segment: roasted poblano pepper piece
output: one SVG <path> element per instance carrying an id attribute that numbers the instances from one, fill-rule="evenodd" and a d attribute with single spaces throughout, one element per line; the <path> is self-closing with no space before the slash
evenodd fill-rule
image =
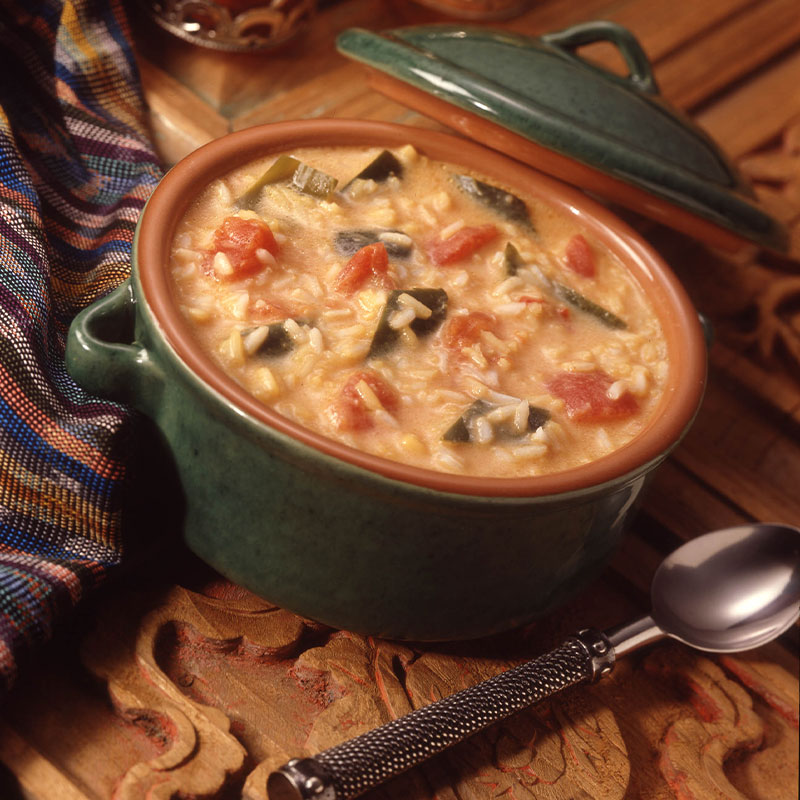
<path id="1" fill-rule="evenodd" d="M 258 332 L 266 328 L 267 332 L 266 337 L 251 354 L 264 357 L 278 356 L 290 352 L 294 347 L 294 341 L 285 326 L 286 321 L 280 321 L 264 326 L 258 326 L 240 331 L 243 342 L 251 336 L 261 336 Z M 299 324 L 305 324 L 300 321 L 295 321 Z"/>
<path id="2" fill-rule="evenodd" d="M 388 150 L 383 150 L 380 154 L 343 187 L 343 191 L 352 185 L 355 180 L 372 180 L 379 183 L 386 181 L 389 177 L 394 176 L 401 178 L 403 174 L 403 167 L 399 160 Z"/>
<path id="3" fill-rule="evenodd" d="M 557 282 L 552 282 L 553 290 L 557 297 L 566 303 L 580 310 L 593 316 L 606 327 L 619 330 L 628 328 L 626 322 L 612 312 L 595 303 L 573 289 Z"/>
<path id="4" fill-rule="evenodd" d="M 532 229 L 533 224 L 526 204 L 519 198 L 507 191 L 478 180 L 470 176 L 457 174 L 453 176 L 459 189 L 476 200 L 510 221 L 520 223 Z"/>
<path id="5" fill-rule="evenodd" d="M 471 441 L 470 424 L 476 418 L 485 416 L 500 406 L 478 398 L 444 434 L 443 439 L 449 442 L 467 443 Z M 527 434 L 537 430 L 550 420 L 550 412 L 544 409 L 529 403 L 527 430 L 520 432 L 507 420 L 492 425 L 495 440 L 509 440 L 518 439 Z"/>
<path id="6" fill-rule="evenodd" d="M 520 267 L 524 266 L 524 262 L 517 248 L 509 241 L 506 245 L 504 252 L 504 262 L 505 272 L 507 276 L 514 276 L 518 274 Z"/>
<path id="7" fill-rule="evenodd" d="M 620 330 L 627 328 L 627 323 L 612 312 L 587 298 L 572 288 L 551 279 L 535 264 L 525 265 L 514 245 L 508 242 L 504 254 L 505 269 L 507 275 L 517 275 L 520 268 L 525 267 L 540 289 L 553 295 L 557 298 L 582 312 L 590 314 L 607 327 Z"/>
<path id="8" fill-rule="evenodd" d="M 291 185 L 300 192 L 311 195 L 320 199 L 326 200 L 332 195 L 338 184 L 338 179 L 332 177 L 321 171 L 307 165 L 301 163 L 293 173 L 291 181 Z"/>
<path id="9" fill-rule="evenodd" d="M 401 231 L 393 230 L 362 230 L 348 230 L 337 232 L 334 241 L 334 248 L 341 255 L 350 256 L 365 246 L 379 242 L 383 243 L 389 256 L 397 258 L 405 258 L 412 252 L 413 242 L 411 238 Z"/>
<path id="10" fill-rule="evenodd" d="M 402 307 L 399 301 L 400 296 L 404 294 L 410 295 L 431 310 L 430 316 L 426 318 L 418 317 L 409 323 L 409 328 L 420 338 L 431 334 L 440 326 L 446 315 L 448 297 L 445 289 L 433 288 L 414 288 L 410 289 L 393 290 L 390 292 L 380 318 L 368 352 L 367 358 L 380 356 L 390 351 L 397 343 L 401 336 L 401 331 L 391 327 L 390 322 L 392 315 Z"/>
<path id="11" fill-rule="evenodd" d="M 235 201 L 238 208 L 245 209 L 252 209 L 257 202 L 264 187 L 271 184 L 287 180 L 293 175 L 300 163 L 297 159 L 287 155 L 281 155 L 251 187 Z"/>
<path id="12" fill-rule="evenodd" d="M 295 190 L 323 199 L 328 199 L 336 188 L 338 180 L 301 162 L 293 157 L 284 154 L 278 157 L 264 174 L 242 195 L 237 199 L 236 206 L 242 209 L 252 209 L 257 202 L 264 187 L 273 184 L 289 180 Z"/>

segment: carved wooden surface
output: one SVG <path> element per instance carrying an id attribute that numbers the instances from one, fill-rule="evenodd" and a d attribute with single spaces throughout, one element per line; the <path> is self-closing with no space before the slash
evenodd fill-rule
<path id="1" fill-rule="evenodd" d="M 292 756 L 314 752 L 545 651 L 581 626 L 607 627 L 646 611 L 649 580 L 665 552 L 703 531 L 754 519 L 800 522 L 800 124 L 800 14 L 791 0 L 588 0 L 578 3 L 542 0 L 504 26 L 535 35 L 586 19 L 610 18 L 631 28 L 650 56 L 663 94 L 710 132 L 753 183 L 762 202 L 792 233 L 790 258 L 751 252 L 732 257 L 625 213 L 672 265 L 715 330 L 706 400 L 691 433 L 655 477 L 644 506 L 611 566 L 587 590 L 550 618 L 492 640 L 454 645 L 424 646 L 373 640 L 325 628 L 275 608 L 215 576 L 178 547 L 158 572 L 142 572 L 97 601 L 27 675 L 3 710 L 0 737 L 0 797 L 52 800 L 207 798 L 264 800 L 267 772 Z M 577 688 L 490 729 L 370 795 L 378 800 L 445 800 L 710 799 L 787 800 L 798 797 L 798 639 L 796 628 L 778 643 L 742 655 L 719 657 L 695 653 L 669 642 L 621 662 L 609 680 Z M 224 56 L 171 39 L 141 17 L 133 21 L 156 144 L 167 164 L 226 132 L 266 121 L 315 116 L 360 117 L 439 126 L 368 89 L 361 69 L 336 55 L 332 40 L 338 31 L 355 24 L 376 29 L 440 18 L 410 2 L 324 1 L 312 29 L 291 46 L 266 56 Z M 616 70 L 621 61 L 611 47 L 593 45 L 585 54 Z"/>
<path id="2" fill-rule="evenodd" d="M 97 610 L 72 665 L 97 681 L 93 687 L 68 678 L 37 693 L 24 692 L 10 705 L 0 740 L 0 753 L 30 797 L 112 797 L 116 800 L 181 797 L 240 797 L 265 800 L 267 773 L 292 756 L 310 754 L 492 675 L 546 649 L 583 622 L 603 624 L 635 611 L 635 603 L 611 582 L 603 588 L 603 611 L 591 611 L 590 597 L 577 598 L 558 617 L 487 642 L 429 647 L 375 640 L 333 630 L 300 619 L 218 579 L 196 588 L 126 589 Z M 572 800 L 576 798 L 744 798 L 779 800 L 795 797 L 798 693 L 792 657 L 777 646 L 742 655 L 710 658 L 669 643 L 620 662 L 609 680 L 578 688 L 512 717 L 369 795 L 376 800 L 486 800 L 497 797 Z M 97 703 L 105 694 L 109 705 L 102 715 L 95 709 L 75 709 L 87 696 Z M 41 683 L 45 670 L 28 681 L 28 688 Z M 23 740 L 31 758 L 18 761 Z"/>

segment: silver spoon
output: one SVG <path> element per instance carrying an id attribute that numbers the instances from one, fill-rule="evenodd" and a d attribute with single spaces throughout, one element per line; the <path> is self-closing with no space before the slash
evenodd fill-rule
<path id="1" fill-rule="evenodd" d="M 293 759 L 268 777 L 269 800 L 350 800 L 495 722 L 579 682 L 594 681 L 610 673 L 617 658 L 663 637 L 672 637 L 692 647 L 711 652 L 736 652 L 764 645 L 788 629 L 800 616 L 800 528 L 777 524 L 762 524 L 734 527 L 701 536 L 684 544 L 662 562 L 651 585 L 652 614 L 606 632 L 584 629 L 551 652 L 431 704 L 307 759 Z"/>

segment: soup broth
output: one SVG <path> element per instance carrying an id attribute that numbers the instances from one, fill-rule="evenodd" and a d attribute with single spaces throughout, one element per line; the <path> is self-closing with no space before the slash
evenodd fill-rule
<path id="1" fill-rule="evenodd" d="M 408 146 L 390 151 L 357 147 L 307 148 L 251 163 L 208 185 L 180 222 L 173 244 L 169 267 L 180 309 L 204 351 L 239 384 L 277 412 L 325 436 L 387 459 L 455 474 L 518 478 L 561 471 L 602 457 L 628 443 L 646 427 L 660 401 L 668 370 L 667 351 L 658 317 L 631 273 L 571 216 L 464 168 L 429 159 Z"/>

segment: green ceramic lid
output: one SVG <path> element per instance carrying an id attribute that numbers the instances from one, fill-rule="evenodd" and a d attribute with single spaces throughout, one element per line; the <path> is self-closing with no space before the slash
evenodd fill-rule
<path id="1" fill-rule="evenodd" d="M 537 38 L 480 28 L 449 25 L 407 27 L 379 33 L 358 29 L 345 30 L 336 41 L 341 53 L 368 66 L 376 88 L 506 154 L 711 243 L 731 249 L 753 243 L 778 252 L 786 252 L 788 236 L 782 225 L 760 208 L 752 190 L 707 134 L 662 100 L 646 55 L 630 31 L 613 23 L 598 20 Z M 575 48 L 600 40 L 613 42 L 623 57 L 631 74 L 623 78 L 583 59 Z"/>

